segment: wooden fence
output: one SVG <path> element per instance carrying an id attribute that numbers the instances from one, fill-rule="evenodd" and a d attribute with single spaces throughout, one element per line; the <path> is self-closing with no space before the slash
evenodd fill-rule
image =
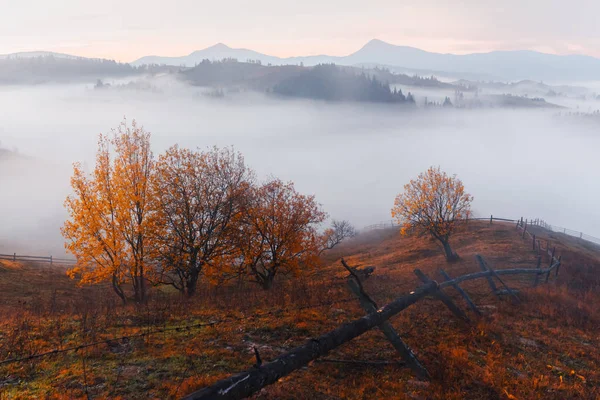
<path id="1" fill-rule="evenodd" d="M 429 379 L 429 372 L 387 320 L 429 295 L 444 304 L 457 318 L 465 323 L 469 323 L 470 319 L 442 289 L 453 288 L 465 301 L 471 310 L 478 316 L 482 313 L 465 290 L 459 285 L 463 282 L 478 279 L 486 279 L 492 292 L 498 296 L 506 295 L 520 302 L 517 290 L 510 288 L 501 276 L 518 275 L 529 275 L 533 277 L 533 286 L 538 285 L 542 276 L 547 283 L 553 270 L 557 277 L 562 257 L 555 258 L 555 248 L 551 253 L 546 249 L 551 258 L 547 268 L 541 268 L 540 254 L 535 268 L 499 269 L 493 270 L 483 257 L 477 254 L 476 259 L 482 271 L 451 278 L 445 271 L 439 270 L 445 281 L 438 283 L 418 269 L 413 271 L 423 284 L 406 295 L 400 296 L 390 303 L 380 308 L 365 291 L 361 282 L 369 276 L 368 272 L 349 267 L 343 259 L 342 264 L 350 273 L 347 284 L 350 290 L 357 298 L 367 315 L 342 325 L 336 329 L 310 340 L 305 344 L 291 350 L 272 361 L 263 365 L 258 354 L 256 364 L 251 369 L 219 381 L 210 386 L 190 394 L 183 398 L 187 400 L 226 399 L 240 399 L 250 396 L 268 385 L 275 383 L 281 378 L 305 366 L 334 349 L 374 328 L 379 328 L 398 353 L 406 365 L 421 379 Z M 527 234 L 526 225 L 516 220 L 509 220 L 517 223 L 517 229 L 524 239 Z M 533 239 L 534 249 L 540 250 L 539 246 L 535 247 L 536 239 Z"/>
<path id="2" fill-rule="evenodd" d="M 41 256 L 21 255 L 15 253 L 11 254 L 0 254 L 0 259 L 4 260 L 15 261 L 23 261 L 44 263 L 55 264 L 75 264 L 76 260 L 72 259 L 61 258 L 57 258 L 52 256 Z"/>
<path id="3" fill-rule="evenodd" d="M 540 218 L 524 221 L 522 217 L 519 219 L 511 219 L 495 217 L 491 214 L 490 217 L 467 218 L 466 221 L 489 221 L 491 224 L 493 221 L 510 222 L 514 223 L 518 221 L 522 225 L 524 225 L 526 221 L 528 225 L 538 226 L 556 233 L 560 233 L 596 244 L 600 246 L 600 238 L 578 231 L 550 224 Z M 401 226 L 393 220 L 388 222 L 382 222 L 366 226 L 361 230 L 365 231 L 369 231 L 383 229 L 387 229 Z"/>
<path id="4" fill-rule="evenodd" d="M 577 238 L 600 245 L 600 238 L 589 235 L 582 232 L 550 224 L 543 220 L 539 219 L 535 219 L 531 221 L 532 225 L 541 227 L 550 231 L 560 233 Z"/>
<path id="5" fill-rule="evenodd" d="M 364 227 L 361 231 L 369 231 L 383 229 L 387 229 L 402 226 L 395 221 L 391 220 L 389 221 L 383 221 L 376 224 L 372 224 Z M 474 221 L 478 220 L 485 221 L 490 221 L 491 224 L 493 221 L 510 222 L 514 222 L 518 221 L 514 219 L 510 219 L 494 217 L 491 215 L 490 217 L 478 218 L 467 218 L 466 221 Z"/>
<path id="6" fill-rule="evenodd" d="M 370 231 L 375 230 L 386 229 L 395 227 L 399 227 L 400 225 L 393 221 L 389 221 L 387 222 L 381 222 L 379 223 L 366 226 L 361 230 L 364 231 Z"/>

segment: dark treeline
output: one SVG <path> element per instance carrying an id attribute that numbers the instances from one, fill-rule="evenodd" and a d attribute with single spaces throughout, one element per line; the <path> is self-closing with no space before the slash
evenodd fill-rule
<path id="1" fill-rule="evenodd" d="M 240 62 L 236 59 L 224 59 L 220 61 L 210 61 L 207 58 L 193 68 L 180 72 L 183 79 L 189 83 L 196 86 L 215 87 L 219 88 L 228 87 L 242 88 L 263 91 L 269 91 L 276 84 L 288 78 L 302 73 L 305 69 L 304 67 L 292 65 L 280 66 L 265 66 L 258 62 Z"/>
<path id="2" fill-rule="evenodd" d="M 112 60 L 65 57 L 50 55 L 44 55 L 35 57 L 10 57 L 0 59 L 0 84 L 32 84 L 52 82 L 69 82 L 85 80 L 94 80 L 106 77 L 122 77 L 145 73 L 167 72 L 175 67 L 157 66 L 146 66 L 134 67 L 129 64 L 116 62 Z"/>
<path id="3" fill-rule="evenodd" d="M 350 101 L 396 103 L 414 103 L 414 99 L 410 93 L 406 96 L 398 89 L 391 90 L 389 84 L 380 81 L 374 76 L 370 77 L 363 73 L 357 74 L 332 64 L 322 64 L 311 68 L 307 69 L 300 74 L 281 81 L 273 87 L 273 92 L 280 95 L 332 101 Z"/>

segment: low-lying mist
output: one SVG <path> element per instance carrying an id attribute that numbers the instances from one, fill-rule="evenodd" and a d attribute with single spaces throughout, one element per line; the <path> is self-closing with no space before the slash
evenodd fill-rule
<path id="1" fill-rule="evenodd" d="M 247 163 L 262 178 L 272 175 L 294 181 L 299 192 L 314 194 L 332 218 L 351 220 L 357 227 L 390 220 L 390 210 L 395 196 L 409 180 L 432 165 L 438 165 L 451 174 L 457 174 L 475 199 L 474 210 L 482 216 L 542 218 L 552 223 L 600 236 L 600 212 L 595 203 L 600 191 L 600 172 L 596 155 L 600 142 L 596 126 L 573 119 L 555 117 L 555 111 L 419 109 L 377 104 L 342 104 L 280 99 L 254 93 L 240 93 L 219 98 L 208 98 L 201 90 L 170 83 L 155 91 L 140 92 L 113 89 L 93 90 L 91 85 L 16 87 L 0 88 L 0 147 L 17 150 L 22 157 L 0 155 L 0 253 L 25 252 L 59 255 L 63 250 L 59 229 L 66 216 L 62 202 L 69 191 L 70 163 L 82 160 L 92 169 L 98 132 L 106 133 L 126 118 L 136 120 L 152 133 L 153 148 L 157 154 L 176 142 L 185 147 L 233 146 L 244 154 Z"/>

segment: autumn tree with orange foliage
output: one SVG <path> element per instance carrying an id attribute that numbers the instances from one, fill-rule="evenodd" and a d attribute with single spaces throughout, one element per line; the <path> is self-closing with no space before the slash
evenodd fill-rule
<path id="1" fill-rule="evenodd" d="M 242 271 L 250 276 L 251 280 L 259 284 L 266 290 L 271 288 L 276 275 L 281 274 L 299 275 L 303 270 L 312 268 L 318 265 L 320 248 L 322 241 L 317 231 L 317 225 L 323 222 L 327 215 L 323 212 L 313 196 L 302 195 L 296 191 L 292 183 L 285 183 L 276 178 L 258 187 L 254 187 L 248 200 L 239 236 L 240 264 Z"/>
<path id="2" fill-rule="evenodd" d="M 299 194 L 292 184 L 275 179 L 256 187 L 253 172 L 246 167 L 242 155 L 229 148 L 195 151 L 172 146 L 156 162 L 150 149 L 150 135 L 134 122 L 128 127 L 125 120 L 110 136 L 100 135 L 95 168 L 91 175 L 86 174 L 80 164 L 75 164 L 71 183 L 74 193 L 67 198 L 65 205 L 70 217 L 62 228 L 67 250 L 77 257 L 77 264 L 67 272 L 73 279 L 78 278 L 83 285 L 110 281 L 116 294 L 126 302 L 128 287 L 132 287 L 135 301 L 142 302 L 147 299 L 147 284 L 169 284 L 189 296 L 194 295 L 200 276 L 207 276 L 212 284 L 234 277 L 246 276 L 266 289 L 271 287 L 276 275 L 286 273 L 296 275 L 318 264 L 318 257 L 323 248 L 331 248 L 356 231 L 347 221 L 335 221 L 332 228 L 319 235 L 316 228 L 327 217 L 313 197 Z"/>
<path id="3" fill-rule="evenodd" d="M 156 238 L 155 254 L 161 265 L 161 282 L 169 284 L 191 297 L 195 292 L 198 280 L 202 273 L 218 278 L 223 268 L 228 268 L 239 255 L 235 245 L 241 218 L 242 206 L 249 192 L 253 174 L 246 168 L 242 155 L 228 148 L 219 149 L 215 148 L 203 152 L 184 149 L 174 146 L 161 155 L 157 163 L 155 184 L 153 192 L 157 202 L 157 211 L 158 223 L 162 228 Z"/>
<path id="4" fill-rule="evenodd" d="M 74 193 L 68 197 L 65 203 L 70 219 L 66 221 L 61 231 L 66 240 L 65 248 L 77 258 L 77 264 L 67 272 L 71 278 L 79 278 L 82 285 L 110 281 L 115 292 L 125 303 L 127 297 L 122 284 L 129 283 L 133 287 L 135 301 L 142 302 L 146 300 L 147 294 L 146 281 L 154 272 L 149 256 L 150 239 L 157 227 L 153 215 L 153 208 L 149 194 L 154 166 L 153 154 L 150 149 L 150 134 L 146 132 L 133 121 L 129 127 L 125 120 L 110 136 L 100 135 L 95 168 L 91 176 L 87 175 L 80 164 L 75 164 L 71 184 Z"/>
<path id="5" fill-rule="evenodd" d="M 422 173 L 414 180 L 404 186 L 404 192 L 397 196 L 391 211 L 392 215 L 402 226 L 401 230 L 402 234 L 414 230 L 420 233 L 428 233 L 442 243 L 447 261 L 453 261 L 457 259 L 457 254 L 453 252 L 449 242 L 450 237 L 457 227 L 458 223 L 468 217 L 470 213 L 470 207 L 473 197 L 465 192 L 463 183 L 455 176 L 449 176 L 438 167 L 430 167 L 426 172 Z"/>

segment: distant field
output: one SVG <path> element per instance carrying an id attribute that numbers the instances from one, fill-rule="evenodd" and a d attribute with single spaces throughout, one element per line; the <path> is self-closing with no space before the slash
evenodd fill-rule
<path id="1" fill-rule="evenodd" d="M 177 398 L 255 364 L 254 347 L 258 348 L 265 363 L 297 345 L 364 314 L 345 285 L 346 272 L 338 262 L 342 255 L 351 266 L 376 266 L 375 273 L 365 283 L 365 289 L 381 306 L 420 285 L 412 271 L 418 267 L 434 279 L 441 279 L 436 270 L 443 268 L 452 276 L 480 270 L 473 255 L 482 254 L 494 268 L 535 267 L 536 257 L 529 242 L 520 238 L 512 224 L 471 223 L 468 228 L 456 235 L 453 244 L 461 260 L 448 265 L 436 243 L 426 238 L 401 238 L 394 229 L 373 231 L 363 234 L 324 255 L 323 268 L 295 281 L 278 280 L 269 293 L 242 282 L 218 288 L 203 286 L 194 300 L 185 302 L 169 289 L 154 289 L 148 306 L 122 305 L 107 287 L 78 288 L 58 267 L 0 261 L 0 398 L 121 398 L 126 399 Z M 434 300 L 421 301 L 390 321 L 432 374 L 431 383 L 417 381 L 408 369 L 393 365 L 372 366 L 316 362 L 262 390 L 256 399 L 369 399 L 373 398 L 428 399 L 594 399 L 600 397 L 600 310 L 600 252 L 572 238 L 539 230 L 536 234 L 556 245 L 563 262 L 557 281 L 532 289 L 532 277 L 506 278 L 508 285 L 521 289 L 521 305 L 491 294 L 484 279 L 463 284 L 485 315 L 470 325 L 461 325 L 447 309 Z M 335 350 L 327 358 L 347 360 L 394 361 L 399 356 L 376 329 Z M 149 334 L 18 363 L 1 364 L 1 360 L 127 335 Z M 446 290 L 464 310 L 466 304 L 451 290 Z"/>

